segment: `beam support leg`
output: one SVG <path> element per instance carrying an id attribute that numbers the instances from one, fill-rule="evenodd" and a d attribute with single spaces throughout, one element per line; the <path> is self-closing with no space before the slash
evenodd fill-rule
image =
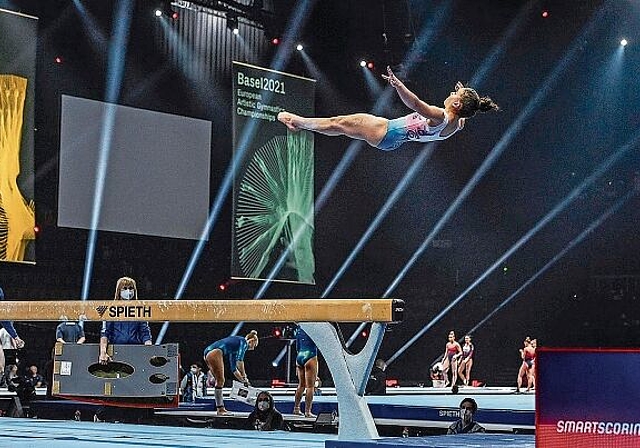
<path id="1" fill-rule="evenodd" d="M 342 440 L 349 439 L 374 439 L 379 437 L 375 423 L 364 396 L 366 385 L 377 354 L 385 333 L 386 324 L 373 322 L 369 337 L 365 346 L 358 354 L 352 354 L 345 349 L 335 327 L 329 323 L 323 322 L 312 323 L 300 323 L 301 328 L 310 336 L 323 354 L 333 378 L 337 395 L 339 418 L 338 438 Z"/>

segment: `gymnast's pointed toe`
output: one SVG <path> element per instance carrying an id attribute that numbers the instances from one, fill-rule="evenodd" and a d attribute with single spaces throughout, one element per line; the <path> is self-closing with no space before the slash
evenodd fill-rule
<path id="1" fill-rule="evenodd" d="M 298 131 L 298 129 L 293 122 L 295 115 L 287 112 L 278 112 L 277 118 L 279 121 L 286 125 L 289 130 L 293 132 Z"/>

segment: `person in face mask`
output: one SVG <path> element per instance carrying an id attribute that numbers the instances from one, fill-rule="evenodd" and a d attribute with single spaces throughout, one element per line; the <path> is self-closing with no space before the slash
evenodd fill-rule
<path id="1" fill-rule="evenodd" d="M 248 416 L 248 428 L 265 431 L 269 431 L 285 429 L 284 426 L 284 420 L 282 414 L 276 409 L 273 398 L 269 392 L 263 391 L 257 395 L 255 408 L 252 413 Z"/>
<path id="2" fill-rule="evenodd" d="M 453 423 L 448 429 L 447 434 L 459 434 L 468 433 L 485 432 L 485 428 L 478 424 L 474 419 L 475 414 L 477 410 L 477 402 L 472 398 L 464 398 L 460 404 L 460 419 Z"/>
<path id="3" fill-rule="evenodd" d="M 202 370 L 198 364 L 192 364 L 188 373 L 183 378 L 180 386 L 182 393 L 182 398 L 184 402 L 195 402 L 196 397 L 202 397 L 206 395 L 206 374 Z"/>
<path id="4" fill-rule="evenodd" d="M 137 344 L 152 345 L 152 337 L 150 327 L 148 322 L 122 321 L 124 322 L 107 321 L 103 321 L 100 340 L 99 364 L 107 365 L 111 359 L 107 352 L 107 348 L 109 344 Z M 105 405 L 98 408 L 94 416 L 94 421 L 138 421 L 143 418 L 148 418 L 146 409 L 126 408 L 114 407 Z M 114 298 L 115 301 L 133 301 L 138 299 L 137 289 L 135 280 L 129 277 L 123 277 L 117 280 Z"/>
<path id="5" fill-rule="evenodd" d="M 119 322 L 109 321 L 102 323 L 100 342 L 99 362 L 104 365 L 108 363 L 110 359 L 107 353 L 107 348 L 108 344 L 137 344 L 152 345 L 152 339 L 151 331 L 148 322 L 133 322 L 129 321 Z M 121 301 L 132 301 L 138 299 L 136 284 L 134 279 L 127 277 L 123 277 L 117 280 L 114 300 Z"/>

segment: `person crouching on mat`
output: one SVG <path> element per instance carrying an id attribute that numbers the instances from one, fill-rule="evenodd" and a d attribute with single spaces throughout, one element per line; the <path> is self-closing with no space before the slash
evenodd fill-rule
<path id="1" fill-rule="evenodd" d="M 281 413 L 276 408 L 273 398 L 269 392 L 261 391 L 256 398 L 255 409 L 249 415 L 247 420 L 249 429 L 255 429 L 263 431 L 269 431 L 285 429 L 284 419 Z"/>
<path id="2" fill-rule="evenodd" d="M 227 357 L 230 366 L 236 379 L 248 386 L 250 385 L 245 369 L 244 361 L 244 357 L 247 350 L 254 350 L 257 346 L 259 341 L 257 331 L 251 329 L 251 332 L 244 337 L 238 336 L 231 336 L 214 342 L 205 348 L 204 353 L 204 358 L 216 381 L 215 388 L 215 398 L 218 415 L 227 415 L 231 413 L 225 409 L 222 390 L 225 382 L 224 363 L 224 358 Z"/>
<path id="3" fill-rule="evenodd" d="M 351 138 L 365 141 L 371 146 L 384 151 L 395 150 L 407 141 L 428 142 L 447 139 L 464 128 L 465 119 L 474 116 L 477 111 L 484 112 L 500 109 L 489 97 L 480 97 L 474 89 L 465 86 L 460 82 L 456 82 L 455 89 L 444 101 L 442 108 L 425 102 L 407 88 L 387 66 L 387 75 L 382 75 L 396 91 L 403 103 L 415 112 L 400 118 L 389 119 L 364 113 L 360 113 L 326 118 L 304 117 L 288 112 L 280 112 L 276 117 L 292 131 L 307 130 L 329 136 L 347 136 Z"/>
<path id="4" fill-rule="evenodd" d="M 318 350 L 316 345 L 306 332 L 297 326 L 295 330 L 295 335 L 297 352 L 296 363 L 296 370 L 299 382 L 295 392 L 293 414 L 298 415 L 303 415 L 300 409 L 300 405 L 303 393 L 305 396 L 305 409 L 304 416 L 311 418 L 317 417 L 312 413 L 312 404 L 318 371 Z"/>

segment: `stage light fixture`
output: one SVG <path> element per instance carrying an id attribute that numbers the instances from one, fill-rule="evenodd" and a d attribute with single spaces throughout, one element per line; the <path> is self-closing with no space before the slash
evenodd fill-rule
<path id="1" fill-rule="evenodd" d="M 302 44 L 298 44 L 296 47 L 297 51 L 302 51 L 304 48 Z"/>
<path id="2" fill-rule="evenodd" d="M 548 10 L 544 10 L 541 15 L 544 19 L 545 18 L 549 17 L 549 13 Z"/>
<path id="3" fill-rule="evenodd" d="M 374 69 L 374 63 L 371 61 L 370 61 L 366 64 L 367 66 L 367 68 L 371 70 Z"/>
<path id="4" fill-rule="evenodd" d="M 179 17 L 179 13 L 177 11 L 173 11 L 171 15 L 171 17 L 173 20 L 177 20 Z"/>
<path id="5" fill-rule="evenodd" d="M 624 47 L 628 45 L 628 43 L 627 39 L 623 39 L 620 41 L 620 45 Z"/>
<path id="6" fill-rule="evenodd" d="M 154 15 L 159 18 L 160 17 L 162 16 L 162 10 L 159 8 L 158 8 L 154 10 Z"/>
<path id="7" fill-rule="evenodd" d="M 54 59 L 55 63 L 60 64 L 64 61 L 63 60 L 62 57 L 58 56 L 57 55 Z"/>
<path id="8" fill-rule="evenodd" d="M 367 64 L 365 60 L 361 60 L 359 65 L 364 68 Z"/>
<path id="9" fill-rule="evenodd" d="M 271 43 L 274 45 L 279 45 L 280 41 L 281 40 L 277 37 L 275 37 L 271 39 Z"/>

